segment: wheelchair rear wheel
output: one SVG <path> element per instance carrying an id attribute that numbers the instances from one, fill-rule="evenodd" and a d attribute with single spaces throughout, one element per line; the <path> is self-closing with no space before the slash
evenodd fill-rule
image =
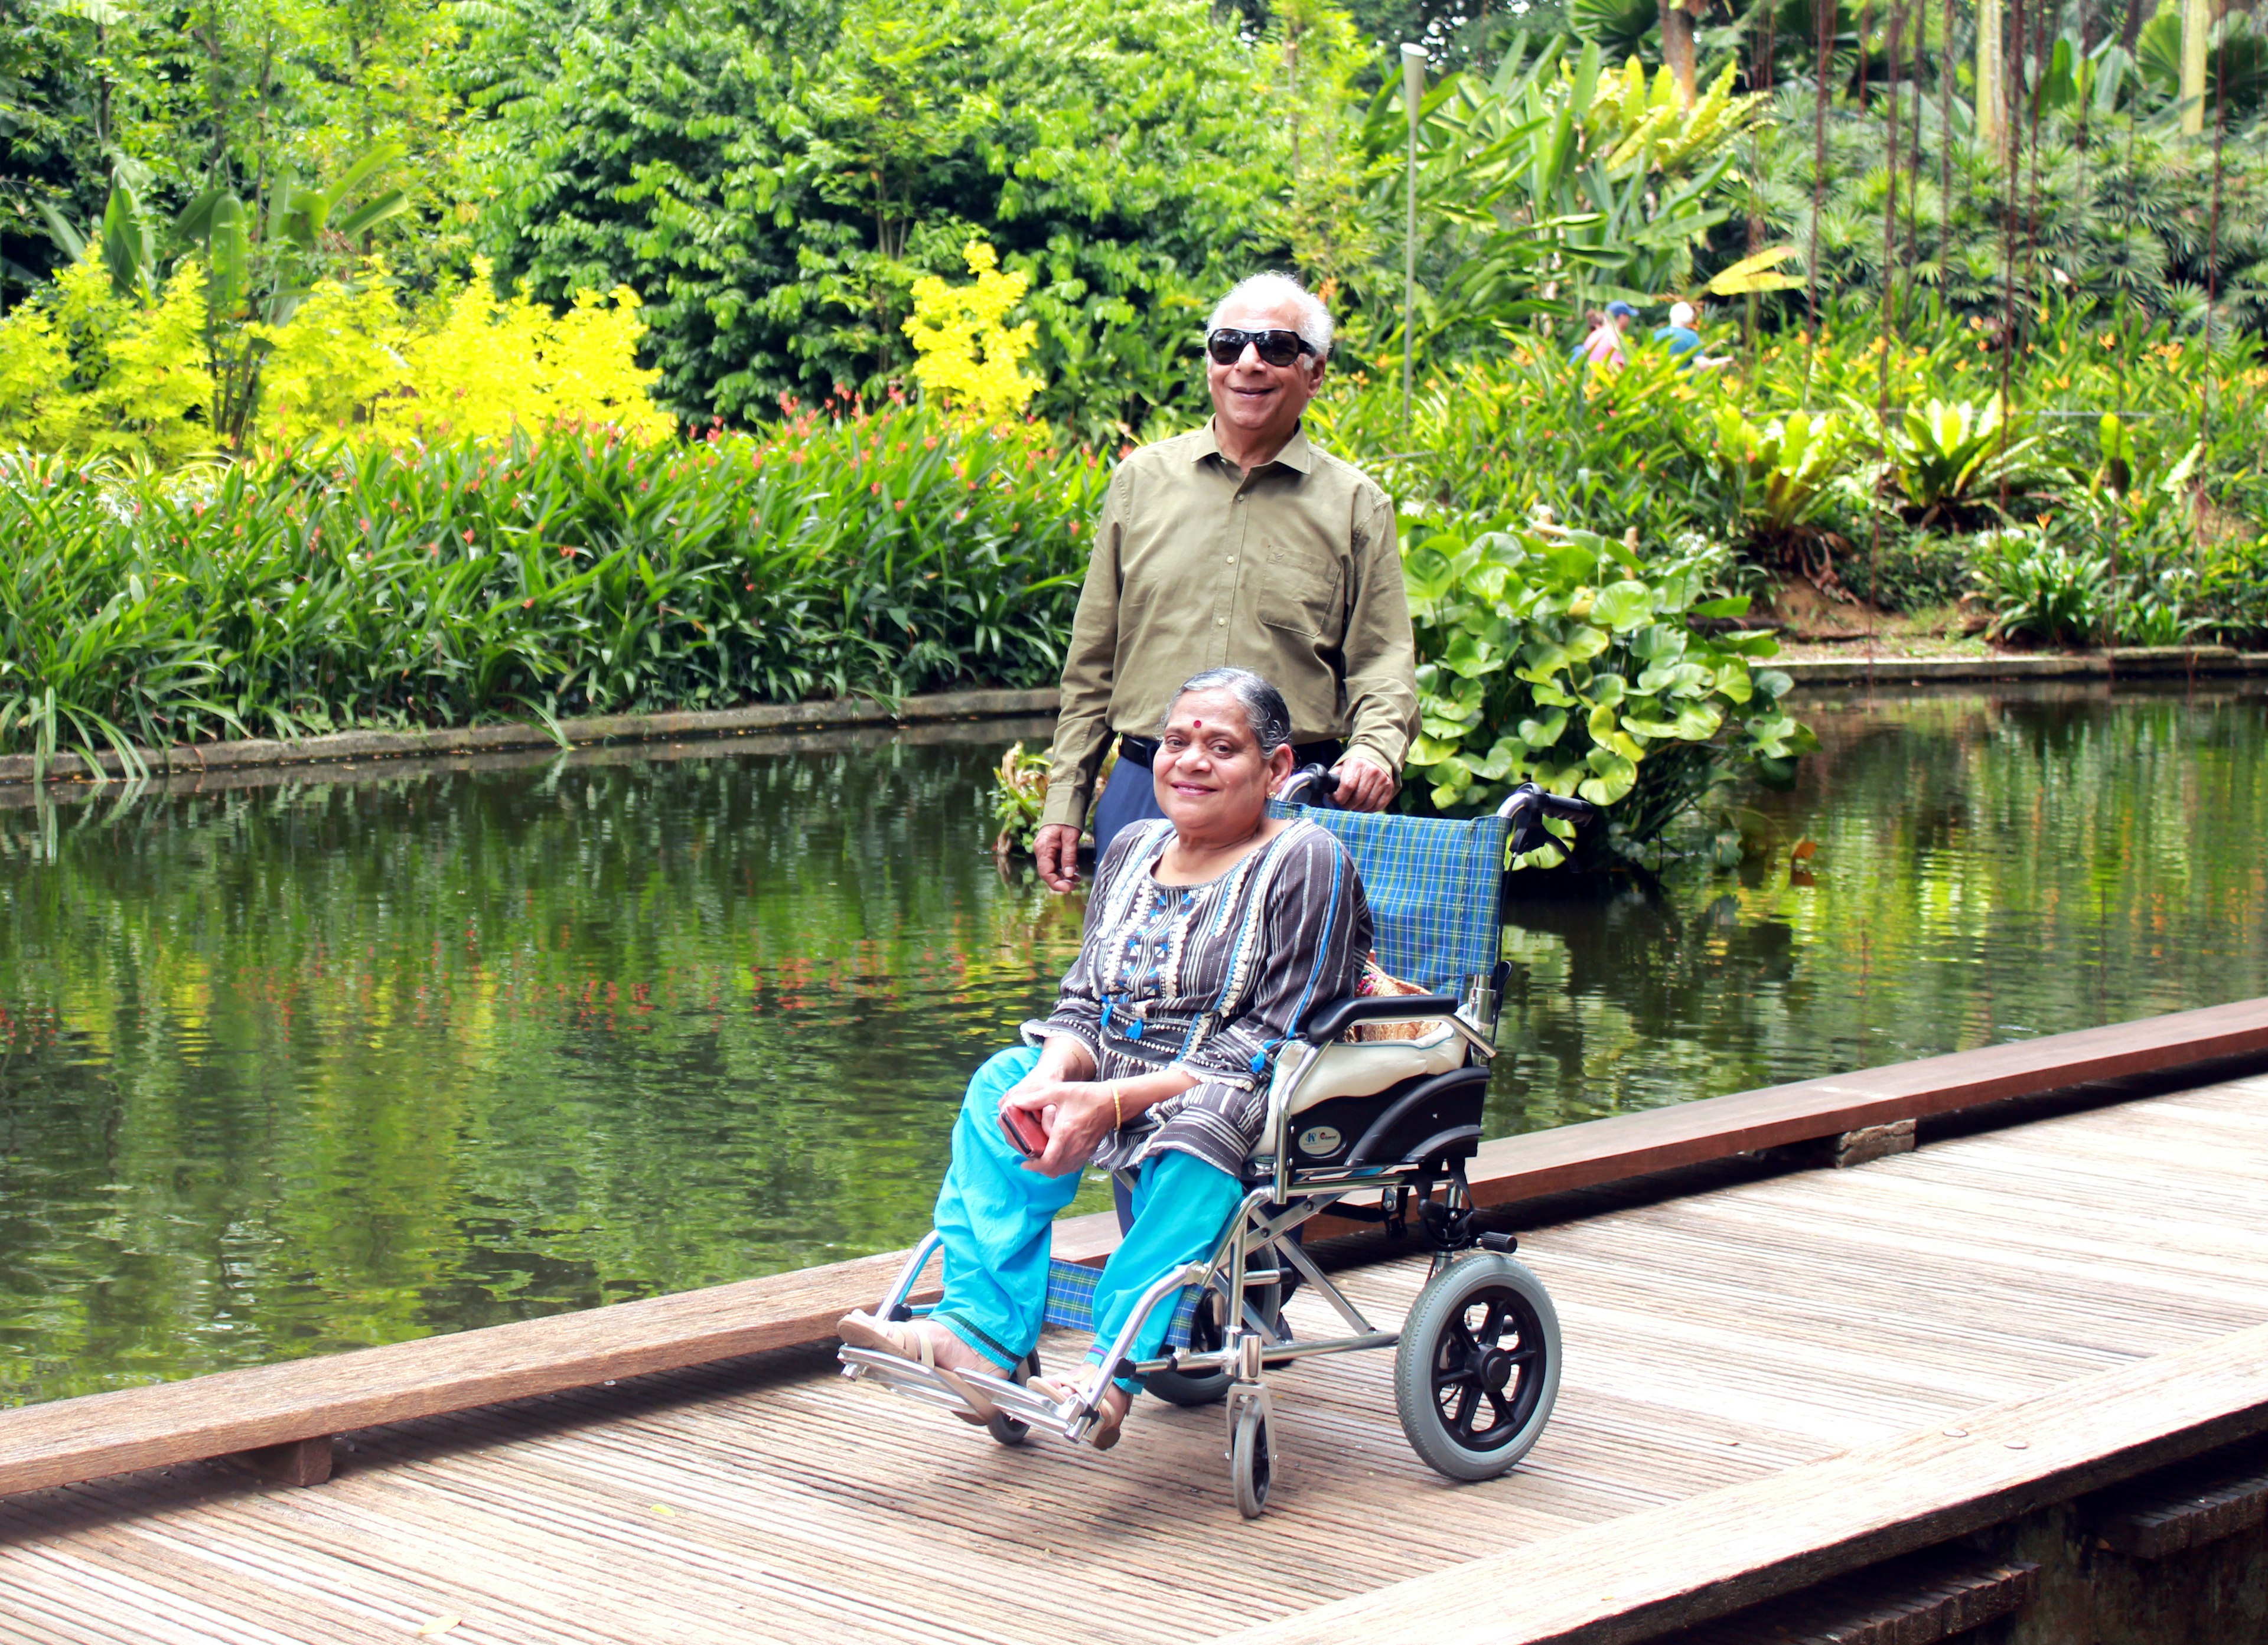
<path id="1" fill-rule="evenodd" d="M 1495 1478 L 1512 1468 L 1535 1443 L 1551 1415 L 1563 1360 L 1557 1313 L 1541 1281 L 1527 1267 L 1506 1256 L 1483 1252 L 1459 1257 L 1428 1281 L 1405 1322 L 1394 1371 L 1397 1411 L 1406 1436 L 1419 1457 L 1441 1474 L 1465 1482 Z"/>

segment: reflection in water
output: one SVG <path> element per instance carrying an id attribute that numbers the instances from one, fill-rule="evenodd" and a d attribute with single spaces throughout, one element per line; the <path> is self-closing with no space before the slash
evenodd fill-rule
<path id="1" fill-rule="evenodd" d="M 1047 999 L 1076 945 L 1079 907 L 1000 878 L 980 850 L 997 733 L 973 726 L 969 743 L 334 782 L 0 814 L 0 1400 L 23 1401 L 558 1311 L 893 1247 L 924 1228 L 961 1080 Z M 2268 793 L 2260 697 L 1961 696 L 1811 709 L 1826 745 L 1793 794 L 1757 799 L 1753 831 L 1774 844 L 1737 876 L 1670 868 L 1654 888 L 1520 900 L 1507 939 L 1513 966 L 1491 1130 L 1522 1128 L 2268 991 Z M 1789 847 L 1808 837 L 1818 849 L 1792 873 Z"/>
<path id="2" fill-rule="evenodd" d="M 1518 1051 L 1492 1088 L 1491 1132 L 1527 1129 L 2268 993 L 2268 725 L 2259 688 L 2195 696 L 2033 691 L 1805 702 L 1823 747 L 1803 763 L 1794 793 L 1751 796 L 1750 831 L 1762 844 L 1736 876 L 1672 866 L 1652 892 L 1627 884 L 1608 895 L 1517 899 L 1506 936 L 1513 972 L 1500 1042 Z"/>

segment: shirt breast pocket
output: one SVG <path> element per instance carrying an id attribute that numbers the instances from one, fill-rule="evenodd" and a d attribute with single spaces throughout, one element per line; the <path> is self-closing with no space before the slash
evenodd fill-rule
<path id="1" fill-rule="evenodd" d="M 1344 635 L 1342 569 L 1339 555 L 1327 544 L 1300 534 L 1275 535 L 1262 546 L 1263 583 L 1256 606 L 1262 624 L 1335 646 Z"/>

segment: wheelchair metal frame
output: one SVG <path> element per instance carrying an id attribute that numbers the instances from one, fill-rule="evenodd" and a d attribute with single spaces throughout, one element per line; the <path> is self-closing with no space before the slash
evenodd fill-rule
<path id="1" fill-rule="evenodd" d="M 970 1407 L 953 1382 L 966 1384 L 1017 1422 L 1079 1442 L 1094 1425 L 1104 1391 L 1116 1376 L 1232 1371 L 1231 1414 L 1246 1399 L 1267 1400 L 1263 1373 L 1314 1356 L 1397 1347 L 1403 1331 L 1374 1326 L 1291 1236 L 1300 1225 L 1333 1209 L 1399 1228 L 1418 1207 L 1420 1226 L 1446 1234 L 1435 1241 L 1434 1263 L 1486 1237 L 1469 1235 L 1470 1197 L 1459 1164 L 1295 1171 L 1290 1164 L 1293 1098 L 1320 1061 L 1321 1046 L 1301 1042 L 1302 1061 L 1272 1095 L 1265 1145 L 1252 1159 L 1267 1170 L 1268 1181 L 1249 1189 L 1226 1225 L 1209 1261 L 1171 1271 L 1146 1289 L 1101 1362 L 1086 1370 L 1071 1399 L 1059 1405 L 1004 1377 L 964 1371 L 945 1374 L 898 1356 L 846 1346 L 840 1353 L 846 1377 L 873 1378 L 905 1394 L 960 1413 Z M 1133 1346 L 1155 1308 L 1175 1305 L 1184 1289 L 1200 1287 L 1226 1299 L 1277 1283 L 1285 1266 L 1328 1303 L 1348 1328 L 1347 1335 L 1302 1342 L 1278 1333 L 1248 1298 L 1219 1349 L 1170 1349 L 1155 1360 L 1134 1360 Z M 903 1320 L 927 1311 L 907 1301 L 942 1241 L 933 1230 L 914 1250 L 881 1304 L 880 1317 Z M 1482 979 L 1448 1022 L 1484 1061 L 1497 1054 L 1492 1041 L 1465 1016 L 1475 1010 L 1491 1029 L 1495 989 Z M 1442 1020 L 1439 1000 L 1413 1000 L 1414 1010 L 1368 1015 L 1370 1022 Z M 1352 1195 L 1379 1193 L 1377 1207 L 1343 1205 Z M 1278 1265 L 1254 1271 L 1252 1257 L 1270 1252 Z M 1440 1201 L 1431 1197 L 1437 1182 L 1448 1189 Z M 1493 1249 L 1511 1249 L 1509 1239 L 1488 1241 Z"/>

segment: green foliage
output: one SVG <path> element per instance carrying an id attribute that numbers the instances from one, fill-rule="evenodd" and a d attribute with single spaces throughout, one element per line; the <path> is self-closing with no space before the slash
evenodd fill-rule
<path id="1" fill-rule="evenodd" d="M 483 6 L 467 64 L 494 117 L 483 131 L 483 162 L 497 194 L 480 228 L 503 270 L 554 302 L 578 288 L 627 284 L 644 297 L 664 402 L 688 415 L 749 419 L 789 392 L 816 399 L 843 384 L 873 393 L 911 364 L 901 326 L 919 275 L 960 275 L 962 247 L 976 238 L 998 246 L 1003 269 L 1027 275 L 1043 413 L 1095 437 L 1199 404 L 1194 345 L 1205 305 L 1278 244 L 1263 234 L 1284 161 L 1281 129 L 1254 114 L 1270 97 L 1260 55 L 1197 0 L 845 0 L 842 6 L 747 4 L 696 16 L 632 0 L 499 0 Z"/>
<path id="2" fill-rule="evenodd" d="M 1923 403 L 1908 405 L 1875 426 L 1875 439 L 1888 459 L 1889 476 L 1911 515 L 1925 526 L 1943 518 L 1971 517 L 1992 497 L 2006 491 L 2020 495 L 2029 488 L 2038 438 L 2025 427 L 2021 415 L 2007 415 L 1997 398 L 1980 406 L 1965 401 L 1950 403 L 1933 398 Z M 1856 405 L 1853 411 L 1873 423 L 1872 408 Z"/>
<path id="3" fill-rule="evenodd" d="M 379 0 L 210 0 L 188 12 L 95 0 L 55 7 L 47 26 L 71 43 L 48 68 L 56 142 L 79 158 L 72 187 L 52 194 L 45 225 L 55 251 L 31 266 L 43 269 L 78 258 L 70 240 L 102 240 L 107 223 L 92 216 L 104 199 L 162 224 L 210 194 L 235 195 L 255 245 L 270 221 L 291 216 L 309 177 L 336 177 L 378 149 L 399 156 L 405 192 L 396 219 L 309 224 L 333 249 L 384 253 L 416 284 L 423 286 L 466 256 L 470 184 L 460 165 L 462 105 L 448 84 L 460 8 Z M 201 246 L 200 261 L 213 269 L 217 261 Z"/>
<path id="4" fill-rule="evenodd" d="M 2257 131 L 2234 130 L 2223 144 L 2183 138 L 2155 106 L 2118 99 L 2136 83 L 2102 58 L 2118 51 L 2114 39 L 2077 73 L 2095 95 L 2070 92 L 2069 44 L 2059 47 L 2066 77 L 2046 84 L 2035 146 L 2029 111 L 2021 110 L 2023 153 L 2015 166 L 1974 138 L 1966 100 L 1954 98 L 1949 128 L 1939 89 L 1905 75 L 1897 92 L 1874 85 L 1867 111 L 1839 99 L 1827 119 L 1824 185 L 1817 215 L 1817 280 L 1823 305 L 1840 297 L 1883 312 L 1886 280 L 1896 288 L 1888 321 L 1901 329 L 1943 328 L 1948 316 L 1998 324 L 2007 311 L 2027 335 L 2053 325 L 2056 310 L 2079 297 L 2096 298 L 2126 322 L 2167 320 L 2198 327 L 2210 284 L 2220 326 L 2260 327 L 2268 312 L 2268 151 Z M 1801 84 L 1780 92 L 1773 122 L 1742 163 L 1739 207 L 1764 235 L 1808 252 L 1814 239 L 1815 94 Z M 1888 130 L 1893 117 L 1901 128 L 1894 210 Z M 1790 319 L 1808 312 L 1808 295 L 1791 292 L 1776 305 Z"/>
<path id="5" fill-rule="evenodd" d="M 1832 483 L 1847 471 L 1852 452 L 1849 434 L 1842 420 L 1830 412 L 1814 418 L 1800 409 L 1761 423 L 1751 422 L 1737 405 L 1723 404 L 1715 410 L 1717 460 L 1738 488 L 1738 522 L 1746 535 L 1780 538 L 1819 516 L 1830 499 Z"/>
<path id="6" fill-rule="evenodd" d="M 1685 811 L 1718 802 L 1734 775 L 1752 772 L 1771 783 L 1790 780 L 1795 758 L 1814 745 L 1809 733 L 1778 706 L 1788 676 L 1750 665 L 1778 650 L 1769 632 L 1701 633 L 1693 620 L 1741 615 L 1747 601 L 1707 598 L 1722 569 L 1722 550 L 1698 550 L 1643 562 L 1631 547 L 1589 532 L 1539 533 L 1506 521 L 1430 521 L 1409 532 L 1403 554 L 1418 647 L 1423 731 L 1409 759 L 1425 803 L 1451 812 L 1488 805 L 1523 779 L 1612 808 L 1612 839 L 1626 846 L 1653 841 Z"/>
<path id="7" fill-rule="evenodd" d="M 1680 107 L 1668 70 L 1649 76 L 1635 56 L 1611 70 L 1595 42 L 1571 54 L 1556 40 L 1531 57 L 1515 48 L 1491 76 L 1461 74 L 1430 93 L 1422 112 L 1420 205 L 1429 232 L 1421 257 L 1426 346 L 1469 348 L 1495 341 L 1499 332 L 1540 313 L 1571 314 L 1615 297 L 1644 299 L 1690 283 L 1693 247 L 1727 212 L 1712 201 L 1734 160 L 1736 140 L 1763 115 L 1764 99 L 1736 92 L 1729 63 L 1690 109 Z M 1381 99 L 1366 128 L 1376 217 L 1399 220 L 1405 118 L 1397 103 Z M 1399 329 L 1381 317 L 1380 332 Z"/>
<path id="8" fill-rule="evenodd" d="M 1103 468 L 1091 457 L 1044 446 L 1040 437 L 962 430 L 932 411 L 892 408 L 879 415 L 799 415 L 755 437 L 649 446 L 596 431 L 512 442 L 310 452 L 160 480 L 35 459 L 11 461 L 0 485 L 0 540 L 17 544 L 0 591 L 0 738 L 21 747 L 86 746 L 123 733 L 148 745 L 232 734 L 294 735 L 348 726 L 461 723 L 505 713 L 553 715 L 719 706 L 861 691 L 888 694 L 982 681 L 1032 687 L 1055 679 Z"/>
<path id="9" fill-rule="evenodd" d="M 2043 542 L 2036 532 L 2008 529 L 1979 540 L 1974 576 L 1993 605 L 1995 629 L 1999 633 L 2023 635 L 2051 643 L 2085 643 L 2099 632 L 2109 601 L 2107 569 L 2100 559 Z"/>
<path id="10" fill-rule="evenodd" d="M 1628 367 L 1613 374 L 1590 372 L 1558 349 L 1521 346 L 1496 360 L 1463 363 L 1421 380 L 1409 430 L 1401 428 L 1398 381 L 1358 374 L 1329 388 L 1311 409 L 1310 419 L 1329 447 L 1357 457 L 1399 496 L 1457 511 L 1535 513 L 1616 534 L 1635 527 L 1645 540 L 1658 540 L 1719 525 L 1721 481 L 1697 455 L 1707 448 L 1710 390 L 1660 350 L 1639 347 Z"/>

